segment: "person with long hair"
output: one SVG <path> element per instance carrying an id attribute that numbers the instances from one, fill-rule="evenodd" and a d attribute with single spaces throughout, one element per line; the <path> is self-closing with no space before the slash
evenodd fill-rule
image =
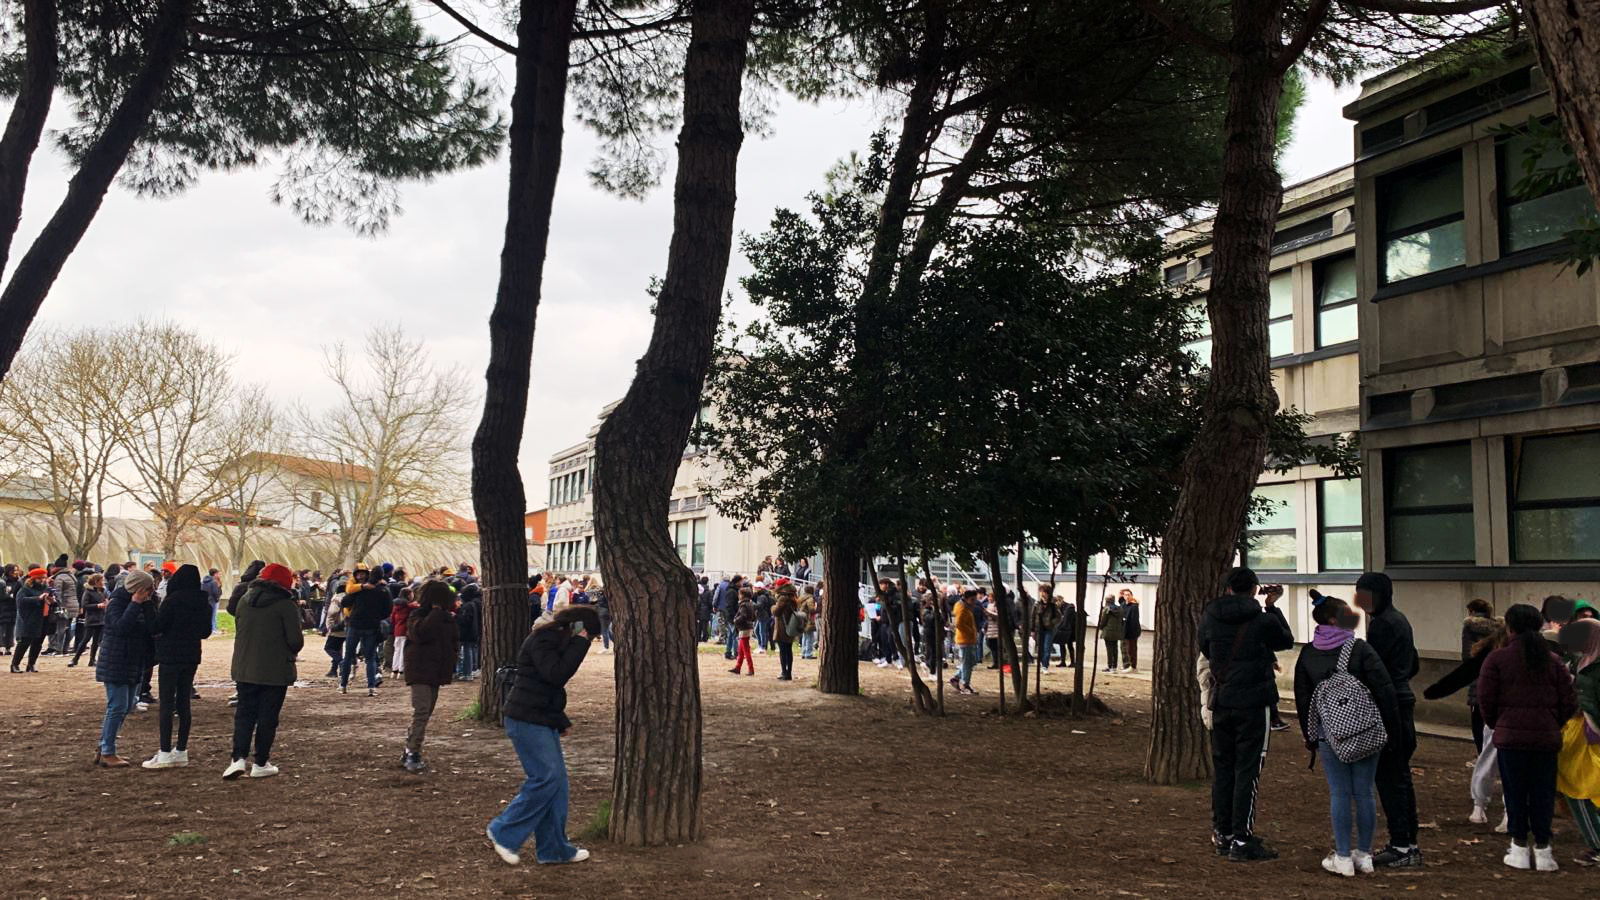
<path id="1" fill-rule="evenodd" d="M 156 634 L 155 653 L 159 676 L 158 730 L 160 741 L 160 750 L 142 765 L 146 770 L 188 766 L 188 742 L 192 719 L 191 702 L 195 676 L 202 657 L 201 643 L 212 634 L 212 608 L 197 566 L 186 564 L 177 569 L 170 580 L 167 595 L 157 611 L 153 628 Z M 178 725 L 176 747 L 173 741 L 173 721 L 175 717 Z"/>
<path id="2" fill-rule="evenodd" d="M 36 566 L 27 572 L 21 588 L 16 595 L 15 647 L 9 670 L 14 673 L 22 671 L 21 666 L 25 664 L 27 672 L 36 672 L 37 659 L 43 647 L 48 615 L 48 588 L 46 583 L 47 571 Z"/>
<path id="3" fill-rule="evenodd" d="M 587 850 L 572 845 L 566 835 L 569 787 L 560 738 L 569 733 L 572 723 L 565 713 L 567 683 L 577 672 L 601 628 L 598 613 L 590 606 L 569 606 L 555 613 L 549 622 L 536 626 L 517 652 L 515 679 L 503 708 L 504 726 L 527 777 L 517 796 L 486 826 L 486 834 L 497 856 L 512 866 L 521 862 L 520 850 L 531 836 L 535 840 L 536 858 L 540 864 L 578 863 L 590 858 Z"/>
<path id="4" fill-rule="evenodd" d="M 1556 789 L 1558 758 L 1563 742 L 1563 726 L 1579 709 L 1573 678 L 1541 634 L 1545 621 L 1539 610 L 1527 604 L 1516 604 L 1506 611 L 1505 621 L 1510 637 L 1508 645 L 1488 655 L 1478 679 L 1478 697 L 1486 727 L 1493 729 L 1507 811 L 1511 845 L 1503 860 L 1509 868 L 1554 871 L 1558 868 L 1550 843 Z"/>
<path id="5" fill-rule="evenodd" d="M 77 667 L 85 649 L 89 650 L 89 665 L 94 667 L 99 650 L 108 600 L 105 584 L 105 576 L 98 572 L 86 579 L 81 596 L 82 617 L 80 621 L 73 658 L 68 667 Z"/>
<path id="6" fill-rule="evenodd" d="M 1600 742 L 1600 621 L 1578 618 L 1559 632 L 1560 640 L 1572 658 L 1580 713 L 1566 727 L 1558 781 L 1585 847 L 1574 859 L 1578 864 L 1587 867 L 1600 863 L 1600 811 L 1595 802 L 1600 786 L 1600 748 L 1593 745 Z"/>
<path id="7" fill-rule="evenodd" d="M 1375 778 L 1379 754 L 1351 762 L 1342 761 L 1318 725 L 1314 726 L 1314 698 L 1317 686 L 1337 672 L 1340 661 L 1369 691 L 1388 729 L 1396 720 L 1400 710 L 1387 669 L 1373 648 L 1354 634 L 1361 615 L 1340 599 L 1311 592 L 1314 639 L 1302 648 L 1294 673 L 1295 704 L 1306 746 L 1321 761 L 1328 787 L 1336 850 L 1321 862 L 1326 871 L 1347 877 L 1374 871 L 1372 846 L 1376 823 Z M 1351 841 L 1352 826 L 1357 834 L 1354 846 Z"/>
<path id="8" fill-rule="evenodd" d="M 418 605 L 407 617 L 408 639 L 396 652 L 403 655 L 402 672 L 410 693 L 412 716 L 406 739 L 402 765 L 408 772 L 419 773 L 427 770 L 421 752 L 426 729 L 437 702 L 440 687 L 450 683 L 457 663 L 458 635 L 453 613 L 456 602 L 456 593 L 442 582 L 434 581 L 423 584 L 418 591 Z"/>

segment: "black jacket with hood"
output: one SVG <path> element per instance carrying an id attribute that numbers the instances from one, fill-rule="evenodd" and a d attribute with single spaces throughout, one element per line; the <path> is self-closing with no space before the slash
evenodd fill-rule
<path id="1" fill-rule="evenodd" d="M 1220 709 L 1258 709 L 1275 704 L 1278 699 L 1275 671 L 1275 653 L 1294 648 L 1294 637 L 1282 612 L 1275 607 L 1263 609 L 1252 594 L 1227 594 L 1212 601 L 1205 609 L 1199 632 L 1200 651 L 1209 661 L 1217 684 L 1212 693 L 1213 707 Z"/>
<path id="2" fill-rule="evenodd" d="M 1392 581 L 1381 573 L 1365 573 L 1357 581 L 1357 590 L 1367 590 L 1372 596 L 1371 610 L 1367 627 L 1367 641 L 1379 655 L 1389 672 L 1399 704 L 1403 707 L 1415 706 L 1416 698 L 1409 681 L 1420 671 L 1420 662 L 1414 643 L 1412 627 L 1404 614 L 1394 608 Z"/>
<path id="3" fill-rule="evenodd" d="M 241 576 L 239 583 L 232 589 L 226 608 L 227 612 L 232 616 L 238 617 L 238 606 L 240 601 L 253 581 L 257 579 L 266 564 L 263 560 L 253 560 Z"/>
<path id="4" fill-rule="evenodd" d="M 165 666 L 195 666 L 201 662 L 201 642 L 212 634 L 211 619 L 212 613 L 209 596 L 201 584 L 198 568 L 193 565 L 182 565 L 169 582 L 166 598 L 160 604 L 153 629 L 156 633 L 155 650 L 156 663 Z"/>
<path id="5" fill-rule="evenodd" d="M 537 628 L 526 638 L 518 652 L 516 677 L 503 709 L 504 717 L 551 728 L 559 732 L 570 728 L 571 722 L 564 712 L 567 698 L 564 686 L 575 674 L 589 650 L 591 640 L 575 635 L 566 625 L 548 624 Z"/>

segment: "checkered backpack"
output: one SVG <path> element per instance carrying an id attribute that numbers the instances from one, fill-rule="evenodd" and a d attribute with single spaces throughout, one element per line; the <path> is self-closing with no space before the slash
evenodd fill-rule
<path id="1" fill-rule="evenodd" d="M 1307 732 L 1311 739 L 1327 741 L 1341 762 L 1352 763 L 1365 759 L 1382 750 L 1388 738 L 1380 712 L 1368 688 L 1349 669 L 1350 659 L 1355 640 L 1351 639 L 1342 646 L 1334 671 L 1317 686 L 1313 693 Z"/>

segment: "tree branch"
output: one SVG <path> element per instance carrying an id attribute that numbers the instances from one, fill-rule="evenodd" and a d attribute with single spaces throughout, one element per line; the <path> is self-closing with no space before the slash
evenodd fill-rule
<path id="1" fill-rule="evenodd" d="M 495 47 L 514 56 L 519 52 L 516 46 L 490 33 L 455 9 L 443 0 L 427 0 L 434 6 L 443 12 L 471 33 Z"/>
<path id="2" fill-rule="evenodd" d="M 1284 72 L 1293 67 L 1322 26 L 1329 10 L 1330 0 L 1312 0 L 1306 11 L 1301 27 L 1292 39 L 1274 56 L 1273 65 L 1278 72 Z"/>
<path id="3" fill-rule="evenodd" d="M 1471 13 L 1508 5 L 1504 0 L 1344 0 L 1348 5 L 1372 11 L 1400 14 L 1443 16 Z"/>
<path id="4" fill-rule="evenodd" d="M 48 113 L 58 74 L 58 23 L 54 0 L 28 0 L 24 4 L 26 51 L 21 83 L 0 142 L 0 274 L 4 271 L 13 238 L 20 222 L 27 175 L 32 156 L 37 148 Z"/>
<path id="5" fill-rule="evenodd" d="M 1232 52 L 1225 42 L 1172 15 L 1160 5 L 1159 0 L 1136 0 L 1136 5 L 1150 18 L 1180 40 L 1218 55 L 1227 56 Z"/>

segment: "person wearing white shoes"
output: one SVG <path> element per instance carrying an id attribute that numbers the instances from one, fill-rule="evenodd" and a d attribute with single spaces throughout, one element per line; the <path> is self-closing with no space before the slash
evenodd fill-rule
<path id="1" fill-rule="evenodd" d="M 1511 845 L 1503 860 L 1511 868 L 1554 872 L 1558 867 L 1550 844 L 1557 783 L 1558 756 L 1563 745 L 1563 726 L 1580 709 L 1573 678 L 1540 633 L 1545 621 L 1539 610 L 1527 604 L 1516 604 L 1506 611 L 1505 622 L 1510 638 L 1508 645 L 1489 654 L 1480 672 L 1477 695 L 1485 725 L 1493 731 L 1508 817 Z"/>
<path id="2" fill-rule="evenodd" d="M 145 769 L 158 769 L 188 765 L 188 741 L 191 725 L 191 697 L 195 674 L 202 657 L 201 642 L 212 634 L 212 609 L 196 566 L 184 565 L 179 568 L 169 581 L 168 591 L 155 616 L 155 655 L 159 677 L 159 723 L 160 749 L 156 755 L 142 764 Z M 175 716 L 178 726 L 176 749 L 173 742 L 173 720 Z"/>
<path id="3" fill-rule="evenodd" d="M 515 680 L 503 706 L 505 728 L 527 777 L 516 797 L 488 825 L 485 832 L 496 854 L 509 865 L 520 863 L 520 850 L 530 837 L 534 838 L 537 861 L 543 864 L 576 863 L 590 858 L 587 851 L 571 844 L 566 835 L 569 783 L 560 740 L 573 726 L 566 714 L 566 684 L 577 672 L 601 626 L 598 614 L 591 606 L 571 606 L 556 613 L 549 622 L 536 627 L 517 652 Z"/>
<path id="4" fill-rule="evenodd" d="M 232 676 L 238 687 L 231 762 L 222 776 L 230 781 L 248 773 L 249 777 L 268 777 L 278 774 L 278 769 L 268 762 L 287 689 L 296 679 L 296 656 L 304 645 L 297 601 L 293 592 L 294 576 L 288 568 L 275 563 L 266 566 L 238 602 Z M 254 764 L 248 760 L 254 746 Z"/>

